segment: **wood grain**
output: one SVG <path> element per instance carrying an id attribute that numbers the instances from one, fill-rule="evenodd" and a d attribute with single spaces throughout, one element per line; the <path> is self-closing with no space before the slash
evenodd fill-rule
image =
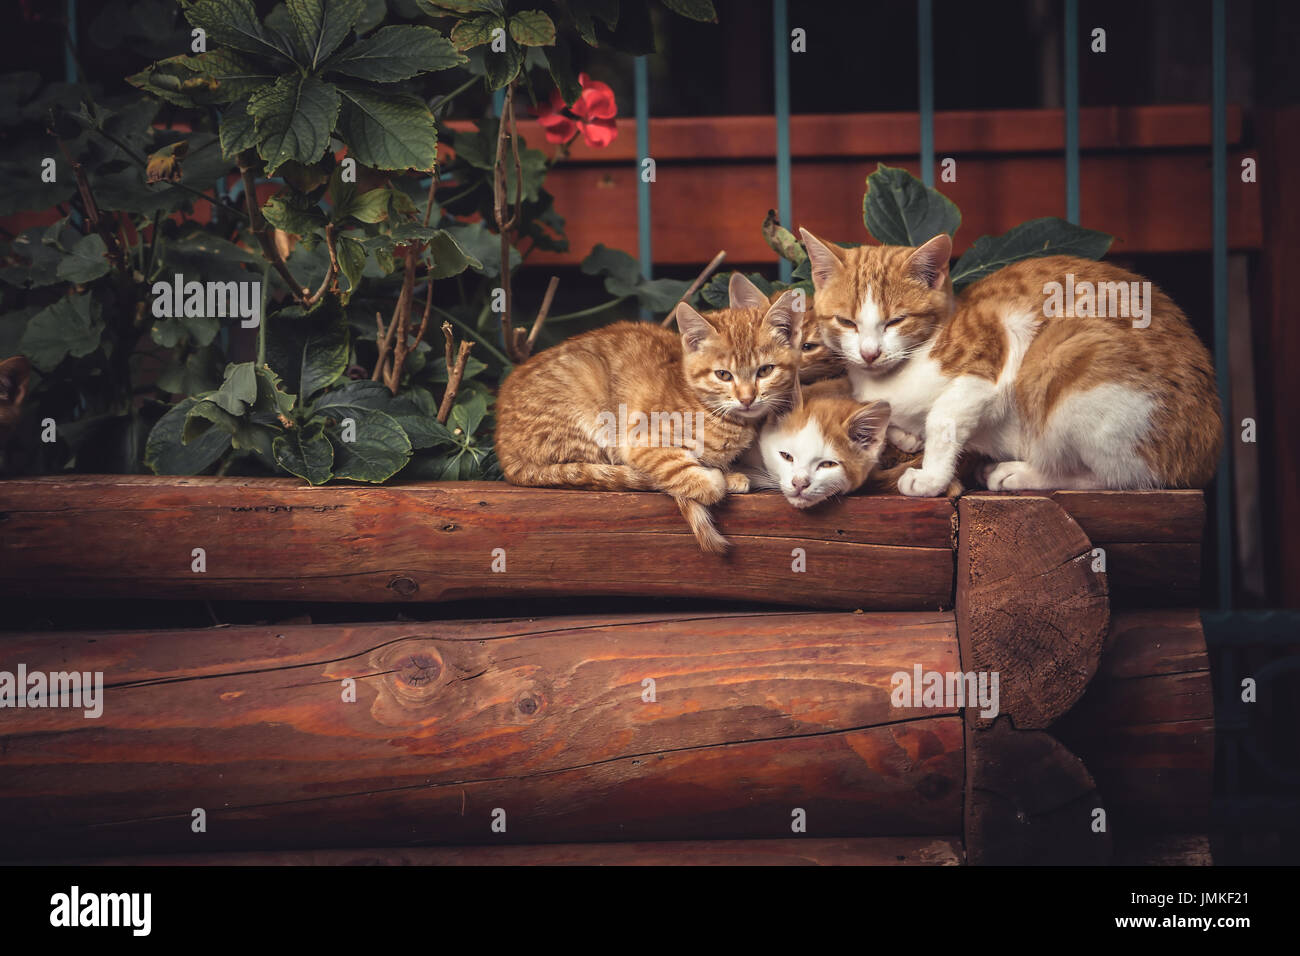
<path id="1" fill-rule="evenodd" d="M 1076 707 L 1052 728 L 1054 733 L 1085 761 L 1096 779 L 1117 835 L 1130 840 L 1149 833 L 1196 832 L 1209 826 L 1214 772 L 1214 706 L 1212 677 L 1199 612 L 1187 609 L 1131 611 L 1116 613 L 1094 681 Z"/>
<path id="2" fill-rule="evenodd" d="M 1105 577 L 1091 570 L 1091 542 L 1068 514 L 1049 498 L 968 494 L 959 499 L 959 531 L 956 603 L 963 670 L 1000 674 L 1000 711 L 1020 729 L 1043 728 L 1071 708 L 1082 695 L 1096 669 L 1107 628 L 1109 612 Z M 974 717 L 976 727 L 988 726 L 988 718 Z"/>
<path id="3" fill-rule="evenodd" d="M 893 707 L 890 678 L 900 669 L 955 670 L 957 651 L 952 614 L 787 613 L 372 625 L 227 628 L 197 631 L 13 635 L 2 643 L 4 667 L 20 661 L 31 671 L 104 671 L 104 713 L 96 720 L 70 709 L 8 710 L 0 742 L 0 826 L 8 835 L 0 852 L 8 858 L 162 852 L 466 843 L 789 837 L 793 810 L 806 810 L 810 837 L 956 834 L 960 829 L 964 755 L 960 719 L 952 709 Z M 207 810 L 207 833 L 190 832 L 191 810 Z M 496 808 L 506 811 L 507 833 L 489 829 Z M 355 704 L 343 700 L 347 680 L 355 681 Z M 653 679 L 655 702 L 643 701 L 646 679 Z"/>
<path id="4" fill-rule="evenodd" d="M 937 609 L 951 606 L 953 507 L 949 501 L 857 495 L 805 513 L 794 510 L 776 492 L 731 497 L 716 509 L 720 527 L 735 544 L 727 558 L 700 553 L 675 505 L 666 495 L 519 488 L 492 482 L 455 482 L 363 487 L 340 485 L 312 488 L 295 479 L 172 478 L 138 476 L 81 476 L 9 481 L 0 486 L 0 595 L 386 602 L 427 602 L 468 598 L 609 595 L 711 598 L 842 609 Z M 205 549 L 206 572 L 192 571 L 192 549 Z M 492 572 L 495 550 L 505 549 L 505 573 Z M 806 572 L 794 571 L 794 549 L 805 552 Z"/>

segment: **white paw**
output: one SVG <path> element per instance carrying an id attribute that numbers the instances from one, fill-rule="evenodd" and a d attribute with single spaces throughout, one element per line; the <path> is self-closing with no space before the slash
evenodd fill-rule
<path id="1" fill-rule="evenodd" d="M 728 491 L 732 494 L 743 494 L 748 493 L 751 489 L 751 484 L 750 479 L 746 474 L 739 472 L 728 472 L 725 478 Z"/>
<path id="2" fill-rule="evenodd" d="M 912 434 L 893 424 L 887 427 L 887 438 L 890 443 L 904 452 L 913 453 L 920 450 L 925 446 L 923 437 Z"/>
<path id="3" fill-rule="evenodd" d="M 898 479 L 898 489 L 903 495 L 915 497 L 935 497 L 945 493 L 953 476 L 929 472 L 922 469 L 910 468 Z"/>
<path id="4" fill-rule="evenodd" d="M 1020 461 L 1007 461 L 986 466 L 983 470 L 984 483 L 990 491 L 1041 489 L 1046 487 L 1043 477 L 1028 463 Z"/>

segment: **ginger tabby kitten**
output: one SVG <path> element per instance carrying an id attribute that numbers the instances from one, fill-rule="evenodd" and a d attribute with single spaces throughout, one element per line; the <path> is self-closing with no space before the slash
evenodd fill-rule
<path id="1" fill-rule="evenodd" d="M 800 312 L 799 379 L 801 383 L 808 384 L 845 374 L 845 361 L 827 345 L 827 323 L 818 319 L 808 308 L 809 303 L 805 301 L 803 310 L 798 308 L 798 303 L 806 297 L 797 296 L 795 312 Z M 766 308 L 784 293 L 778 293 L 769 297 L 740 272 L 733 272 L 729 287 L 730 303 L 732 307 Z"/>
<path id="2" fill-rule="evenodd" d="M 1106 263 L 1062 255 L 1026 260 L 999 269 L 954 298 L 948 274 L 952 240 L 941 234 L 919 247 L 873 246 L 841 250 L 801 230 L 812 264 L 815 313 L 833 322 L 832 348 L 845 359 L 854 395 L 859 401 L 888 400 L 893 411 L 888 439 L 906 451 L 925 450 L 921 467 L 907 469 L 898 480 L 899 491 L 911 496 L 938 496 L 948 489 L 963 451 L 991 458 L 982 475 L 989 489 L 1132 489 L 1203 486 L 1213 475 L 1221 440 L 1220 412 L 1209 354 L 1173 301 L 1139 277 Z M 1064 285 L 1113 284 L 1102 317 L 1092 307 L 1062 314 L 1057 296 Z M 1117 308 L 1119 286 L 1132 291 L 1135 308 Z"/>
<path id="3" fill-rule="evenodd" d="M 30 362 L 23 356 L 16 356 L 0 361 L 0 451 L 16 429 L 21 417 L 22 405 L 27 393 L 31 369 Z"/>
<path id="4" fill-rule="evenodd" d="M 802 510 L 834 496 L 851 493 L 864 485 L 881 458 L 890 416 L 889 404 L 879 401 L 861 404 L 852 398 L 846 378 L 829 379 L 801 388 L 801 397 L 795 408 L 785 415 L 765 422 L 757 441 L 743 459 L 753 487 L 779 489 L 791 505 Z"/>
<path id="5" fill-rule="evenodd" d="M 715 528 L 708 507 L 728 494 L 749 491 L 747 476 L 729 470 L 732 463 L 755 439 L 758 424 L 769 414 L 790 408 L 797 377 L 798 318 L 791 309 L 792 293 L 763 308 L 735 307 L 704 315 L 682 302 L 675 313 L 680 335 L 651 323 L 621 322 L 571 338 L 541 353 L 515 369 L 501 386 L 497 406 L 496 450 L 505 478 L 513 484 L 613 490 L 658 490 L 673 496 L 704 552 L 724 553 L 729 543 Z"/>

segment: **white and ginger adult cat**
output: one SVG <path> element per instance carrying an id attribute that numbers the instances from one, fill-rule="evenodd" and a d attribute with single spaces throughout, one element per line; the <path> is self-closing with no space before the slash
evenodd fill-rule
<path id="1" fill-rule="evenodd" d="M 812 264 L 815 314 L 834 323 L 830 346 L 845 359 L 854 396 L 858 401 L 885 400 L 892 406 L 888 440 L 907 451 L 924 448 L 923 464 L 900 475 L 897 487 L 906 496 L 938 496 L 948 488 L 963 450 L 990 458 L 982 474 L 988 489 L 1135 489 L 1202 486 L 1212 477 L 1221 441 L 1220 415 L 1209 354 L 1175 303 L 1148 283 L 1141 318 L 1049 315 L 1047 283 L 1124 283 L 1142 282 L 1139 277 L 1109 264 L 1060 255 L 1026 260 L 1001 268 L 954 298 L 948 274 L 952 241 L 944 234 L 918 247 L 875 246 L 841 249 L 801 230 Z"/>
<path id="2" fill-rule="evenodd" d="M 722 553 L 729 544 L 715 528 L 708 507 L 728 494 L 749 491 L 748 477 L 729 468 L 754 439 L 760 421 L 791 406 L 798 373 L 798 318 L 792 310 L 793 292 L 759 308 L 740 306 L 710 313 L 707 318 L 683 302 L 675 312 L 680 335 L 652 323 L 620 322 L 582 334 L 548 349 L 516 368 L 502 385 L 497 402 L 496 452 L 506 480 L 518 485 L 574 487 L 603 490 L 658 490 L 673 496 L 704 551 Z M 634 423 L 613 434 L 609 421 Z M 670 423 L 690 435 L 668 435 Z M 637 422 L 647 420 L 660 426 L 637 429 Z"/>

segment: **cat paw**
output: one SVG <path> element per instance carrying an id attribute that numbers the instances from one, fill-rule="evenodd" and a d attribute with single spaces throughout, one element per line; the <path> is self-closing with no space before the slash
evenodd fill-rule
<path id="1" fill-rule="evenodd" d="M 952 479 L 951 475 L 939 474 L 928 472 L 922 469 L 910 468 L 898 479 L 898 489 L 901 494 L 914 497 L 936 497 L 942 494 L 947 490 Z"/>
<path id="2" fill-rule="evenodd" d="M 914 435 L 895 425 L 890 425 L 887 429 L 887 438 L 890 443 L 901 450 L 908 453 L 914 453 L 921 450 L 924 446 L 924 439 L 920 436 Z"/>
<path id="3" fill-rule="evenodd" d="M 672 487 L 665 489 L 673 495 L 692 499 L 706 506 L 716 504 L 724 498 L 728 490 L 727 476 L 719 469 L 700 466 L 684 470 L 680 477 L 672 483 Z"/>
<path id="4" fill-rule="evenodd" d="M 1026 462 L 1020 461 L 1007 461 L 986 465 L 981 471 L 985 485 L 989 491 L 1002 491 L 1043 489 L 1050 488 L 1050 483 L 1039 472 Z"/>
<path id="5" fill-rule="evenodd" d="M 748 493 L 751 489 L 750 478 L 746 475 L 739 472 L 730 472 L 725 475 L 726 486 L 729 493 L 736 494 L 743 494 Z"/>

